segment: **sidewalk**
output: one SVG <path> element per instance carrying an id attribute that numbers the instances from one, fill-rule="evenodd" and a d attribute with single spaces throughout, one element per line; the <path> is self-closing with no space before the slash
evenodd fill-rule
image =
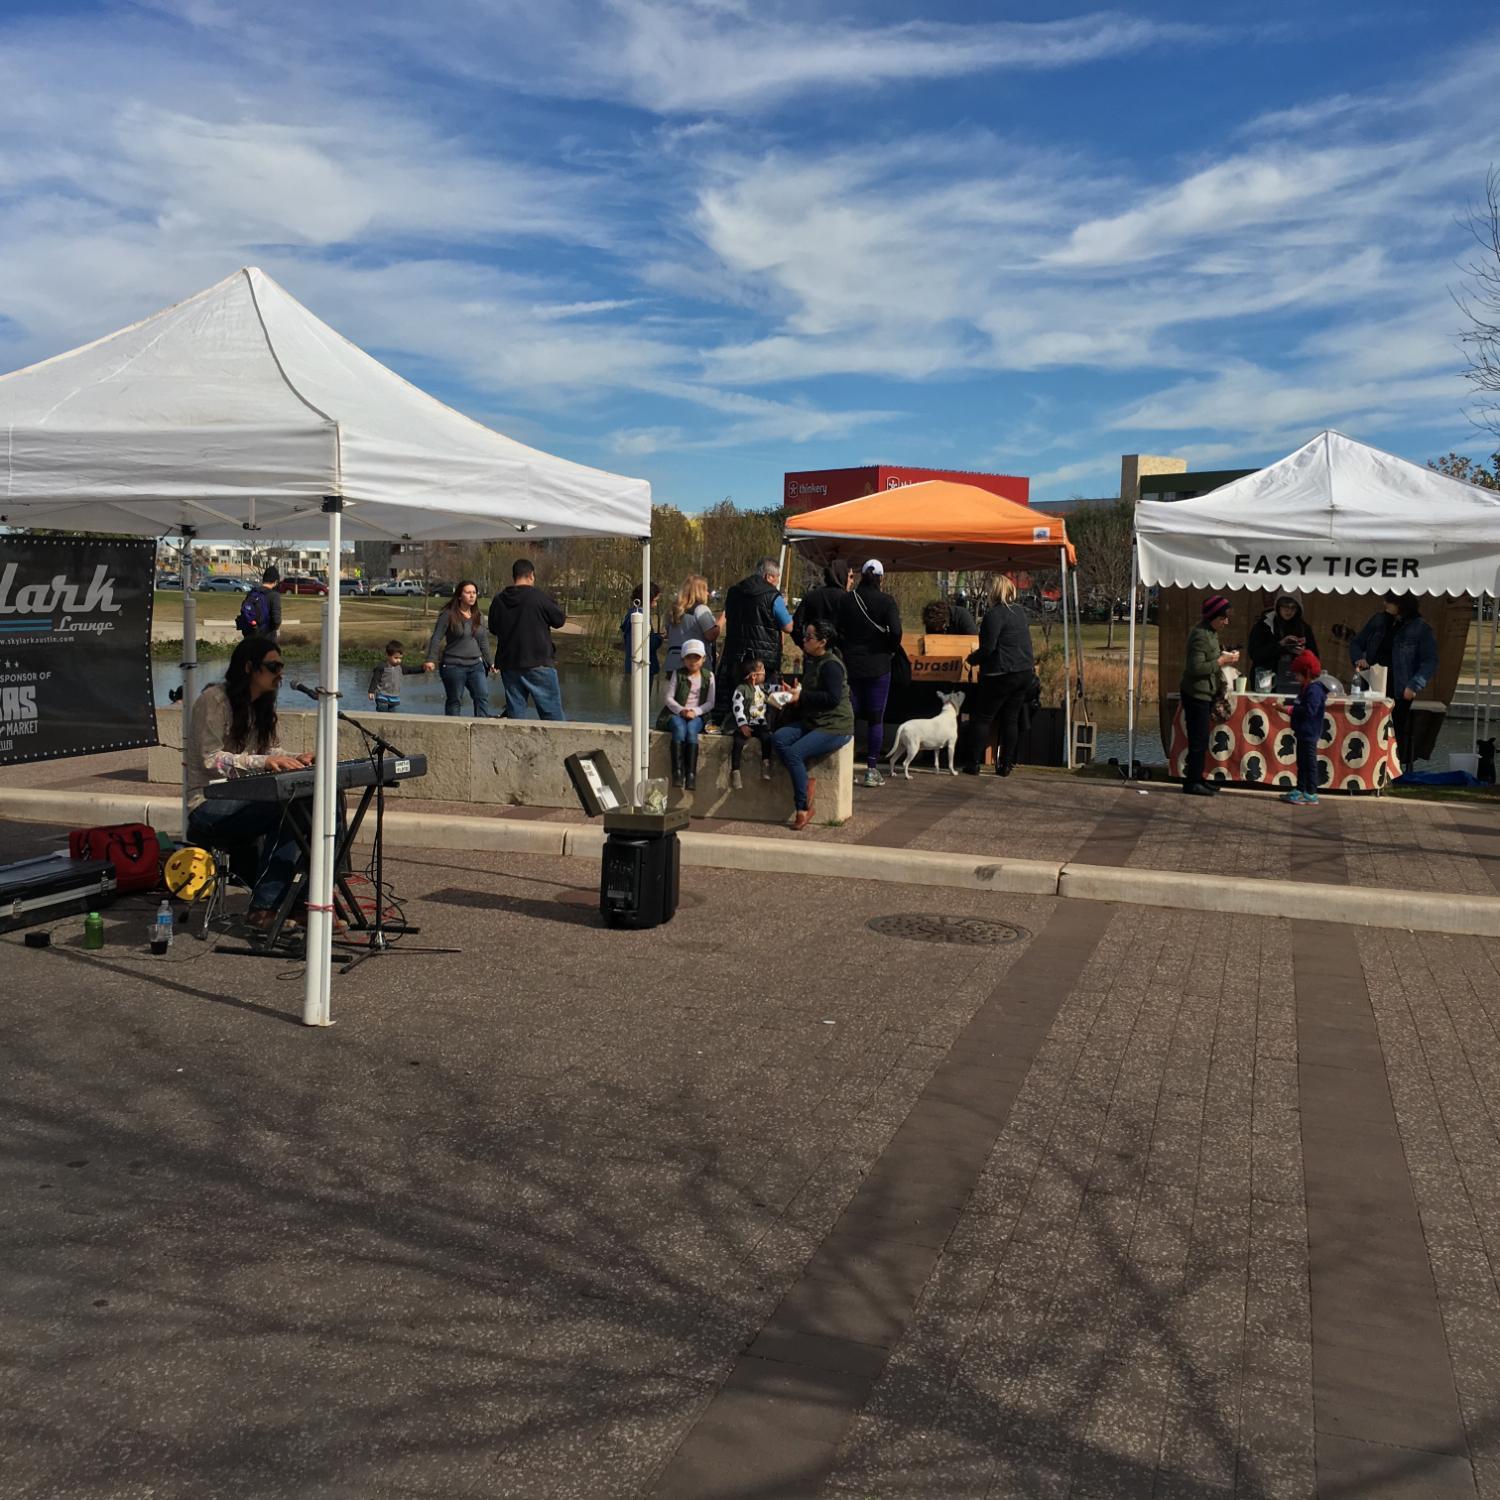
<path id="1" fill-rule="evenodd" d="M 772 824 L 694 819 L 692 831 L 784 842 L 789 849 L 813 843 L 934 852 L 1276 881 L 1310 881 L 1333 886 L 1500 897 L 1500 796 L 1490 803 L 1417 801 L 1393 798 L 1326 797 L 1317 808 L 1291 808 L 1267 793 L 1225 792 L 1213 800 L 1184 798 L 1173 784 L 1152 781 L 1135 788 L 1116 781 L 1021 771 L 1009 778 L 918 774 L 871 790 L 855 785 L 855 816 L 841 828 L 815 824 L 799 835 Z M 146 782 L 144 751 L 0 769 L 0 815 L 10 787 L 47 787 L 90 795 L 148 795 L 170 800 L 175 788 Z M 577 827 L 587 823 L 581 812 L 432 802 L 410 795 L 421 783 L 409 783 L 392 794 L 391 805 L 400 812 L 531 821 Z"/>
<path id="2" fill-rule="evenodd" d="M 149 902 L 116 907 L 103 953 L 83 953 L 77 918 L 42 952 L 4 936 L 5 1219 L 0 1222 L 0 1445 L 7 1493 L 21 1500 L 390 1499 L 405 1497 L 989 1500 L 1500 1495 L 1500 1106 L 1500 939 L 1394 934 L 1029 897 L 691 869 L 675 922 L 645 934 L 600 929 L 593 872 L 579 861 L 445 849 L 398 851 L 392 870 L 426 945 L 462 948 L 454 957 L 394 953 L 336 981 L 331 1031 L 298 1027 L 300 970 L 179 942 L 166 960 L 142 952 Z M 0 828 L 0 861 L 56 843 L 56 827 Z"/>

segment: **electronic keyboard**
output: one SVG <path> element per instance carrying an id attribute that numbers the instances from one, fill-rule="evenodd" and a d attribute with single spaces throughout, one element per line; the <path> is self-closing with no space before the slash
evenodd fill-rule
<path id="1" fill-rule="evenodd" d="M 269 801 L 283 803 L 313 798 L 317 770 L 310 766 L 287 772 L 271 772 L 212 780 L 204 787 L 204 797 L 209 800 Z M 386 757 L 379 762 L 381 782 L 386 785 L 426 776 L 427 762 L 423 754 L 399 757 Z M 376 785 L 376 763 L 367 757 L 342 761 L 338 764 L 335 785 L 340 790 L 369 787 Z"/>

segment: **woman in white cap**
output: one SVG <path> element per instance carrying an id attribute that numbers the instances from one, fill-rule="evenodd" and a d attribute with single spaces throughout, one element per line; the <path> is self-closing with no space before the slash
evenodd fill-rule
<path id="1" fill-rule="evenodd" d="M 680 649 L 680 668 L 667 676 L 665 704 L 671 740 L 672 786 L 695 791 L 699 740 L 707 716 L 713 709 L 715 698 L 715 677 L 705 664 L 706 648 L 702 640 L 692 639 L 683 642 Z"/>
<path id="2" fill-rule="evenodd" d="M 896 601 L 882 591 L 883 564 L 875 558 L 864 563 L 858 583 L 838 625 L 842 638 L 842 651 L 847 670 L 849 692 L 855 718 L 867 721 L 865 787 L 880 786 L 883 781 L 878 766 L 883 746 L 885 712 L 890 692 L 893 657 L 902 640 L 902 622 Z"/>

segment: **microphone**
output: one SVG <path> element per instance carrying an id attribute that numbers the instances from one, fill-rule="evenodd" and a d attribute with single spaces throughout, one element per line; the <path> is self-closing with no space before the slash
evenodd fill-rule
<path id="1" fill-rule="evenodd" d="M 294 682 L 290 684 L 292 690 L 300 693 L 316 702 L 318 701 L 319 695 L 316 689 L 302 682 Z"/>

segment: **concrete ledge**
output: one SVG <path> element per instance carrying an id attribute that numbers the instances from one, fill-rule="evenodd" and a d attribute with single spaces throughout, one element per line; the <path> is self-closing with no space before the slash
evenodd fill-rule
<path id="1" fill-rule="evenodd" d="M 351 709 L 350 716 L 387 735 L 407 753 L 427 756 L 427 776 L 405 784 L 399 795 L 404 802 L 418 805 L 423 801 L 577 809 L 577 799 L 563 764 L 569 753 L 603 749 L 619 771 L 629 760 L 629 728 L 623 725 L 507 720 L 413 714 L 382 715 Z M 771 781 L 761 782 L 759 744 L 746 746 L 744 787 L 730 791 L 730 737 L 709 734 L 701 739 L 697 791 L 671 793 L 671 805 L 686 805 L 694 816 L 780 824 L 790 815 L 792 792 L 786 769 L 776 760 Z M 843 823 L 853 815 L 854 755 L 852 745 L 814 764 L 820 814 Z M 158 788 L 181 785 L 181 707 L 158 708 L 158 733 L 164 742 L 147 752 L 148 778 Z M 282 745 L 293 754 L 313 749 L 314 711 L 282 707 L 279 717 Z M 651 733 L 650 774 L 666 779 L 670 768 L 669 735 Z M 362 740 L 351 725 L 339 725 L 339 757 L 352 759 L 364 753 Z"/>
<path id="2" fill-rule="evenodd" d="M 1061 897 L 1213 912 L 1233 916 L 1253 915 L 1321 921 L 1357 926 L 1494 937 L 1500 934 L 1500 898 L 1453 893 L 1406 892 L 1387 888 L 1353 887 L 1117 867 L 1070 864 L 1062 868 L 1058 892 Z"/>

